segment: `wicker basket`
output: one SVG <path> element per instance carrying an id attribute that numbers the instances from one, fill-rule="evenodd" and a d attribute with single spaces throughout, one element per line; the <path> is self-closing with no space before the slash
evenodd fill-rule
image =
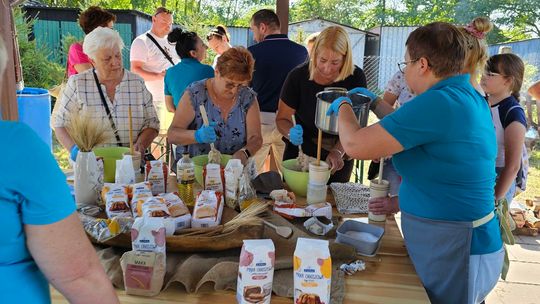
<path id="1" fill-rule="evenodd" d="M 342 214 L 368 213 L 368 203 L 370 196 L 370 191 L 369 187 L 361 184 L 354 183 L 348 182 L 350 183 L 332 183 L 330 187 L 333 193 L 335 199 L 337 210 Z"/>

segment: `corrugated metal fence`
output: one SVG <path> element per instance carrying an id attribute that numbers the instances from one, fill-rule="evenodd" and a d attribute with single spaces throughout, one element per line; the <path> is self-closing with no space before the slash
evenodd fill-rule
<path id="1" fill-rule="evenodd" d="M 497 44 L 489 46 L 489 51 L 490 55 L 498 54 L 501 47 L 511 47 L 511 52 L 521 57 L 524 62 L 535 67 L 537 72 L 531 77 L 533 78 L 529 81 L 535 81 L 540 80 L 540 38 L 535 38 L 537 39 L 532 39 L 514 42 L 505 43 Z"/>
<path id="2" fill-rule="evenodd" d="M 77 22 L 71 21 L 61 21 L 39 20 L 39 19 L 35 22 L 33 30 L 37 45 L 45 46 L 52 51 L 51 57 L 50 59 L 63 65 L 65 65 L 67 60 L 66 56 L 62 51 L 62 40 L 69 35 L 71 35 L 82 41 L 84 35 Z M 129 69 L 130 65 L 129 58 L 129 48 L 133 39 L 134 39 L 131 29 L 131 24 L 124 24 L 118 23 L 113 26 L 119 33 L 126 47 L 122 51 L 124 67 Z"/>

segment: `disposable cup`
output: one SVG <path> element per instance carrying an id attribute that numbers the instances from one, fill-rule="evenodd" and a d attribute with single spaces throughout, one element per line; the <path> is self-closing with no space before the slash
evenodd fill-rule
<path id="1" fill-rule="evenodd" d="M 326 162 L 321 161 L 319 166 L 316 165 L 314 161 L 309 164 L 309 183 L 319 185 L 326 185 L 330 177 L 330 171 L 331 173 L 329 166 Z"/>
<path id="2" fill-rule="evenodd" d="M 379 179 L 375 179 L 370 181 L 370 198 L 377 198 L 389 196 L 388 195 L 390 183 L 386 180 L 381 180 L 380 184 L 378 183 Z M 386 215 L 376 215 L 371 212 L 368 212 L 368 217 L 370 221 L 384 222 L 386 219 Z"/>
<path id="3" fill-rule="evenodd" d="M 309 204 L 315 204 L 322 203 L 326 202 L 327 192 L 327 185 L 325 184 L 321 185 L 310 183 L 308 185 L 306 201 Z"/>
<path id="4" fill-rule="evenodd" d="M 135 150 L 133 155 L 129 152 L 124 153 L 123 155 L 131 155 L 132 157 L 132 161 L 135 174 L 135 179 L 137 183 L 145 181 L 144 180 L 144 173 L 141 172 L 141 153 Z"/>

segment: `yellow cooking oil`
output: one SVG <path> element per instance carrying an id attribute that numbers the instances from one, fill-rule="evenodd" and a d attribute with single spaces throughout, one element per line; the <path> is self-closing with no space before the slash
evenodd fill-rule
<path id="1" fill-rule="evenodd" d="M 177 166 L 177 185 L 179 197 L 180 197 L 186 206 L 191 207 L 195 206 L 194 186 L 195 178 L 194 169 L 194 165 L 192 161 L 189 156 L 189 154 L 185 153 L 182 158 L 178 161 Z"/>

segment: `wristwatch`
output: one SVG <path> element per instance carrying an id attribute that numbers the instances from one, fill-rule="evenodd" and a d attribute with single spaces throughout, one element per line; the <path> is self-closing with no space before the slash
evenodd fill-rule
<path id="1" fill-rule="evenodd" d="M 371 102 L 370 106 L 370 110 L 373 111 L 375 110 L 381 100 L 381 99 L 382 98 L 378 97 L 373 101 Z"/>
<path id="2" fill-rule="evenodd" d="M 246 156 L 246 158 L 250 158 L 251 156 L 251 154 L 248 149 L 244 148 L 240 149 L 240 151 L 242 151 Z"/>

